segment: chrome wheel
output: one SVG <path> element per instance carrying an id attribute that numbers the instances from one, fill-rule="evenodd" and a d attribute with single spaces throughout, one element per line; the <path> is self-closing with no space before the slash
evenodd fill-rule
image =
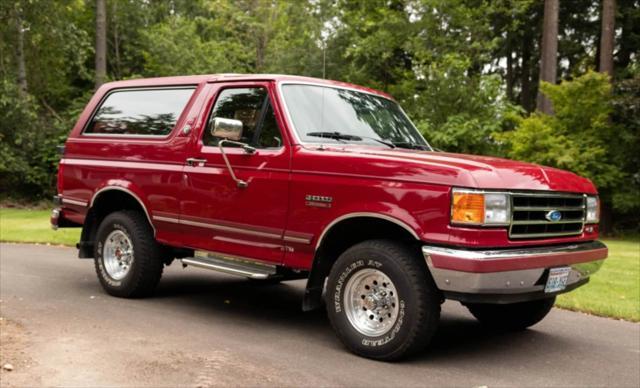
<path id="1" fill-rule="evenodd" d="M 122 280 L 128 273 L 134 260 L 133 247 L 130 238 L 122 230 L 114 230 L 106 237 L 103 249 L 103 260 L 105 269 L 108 275 L 115 280 Z"/>
<path id="2" fill-rule="evenodd" d="M 392 328 L 398 317 L 398 295 L 394 285 L 387 275 L 380 271 L 372 268 L 365 268 L 355 273 L 346 284 L 344 294 L 344 307 L 347 318 L 353 327 L 362 334 L 373 337 L 384 335 Z"/>

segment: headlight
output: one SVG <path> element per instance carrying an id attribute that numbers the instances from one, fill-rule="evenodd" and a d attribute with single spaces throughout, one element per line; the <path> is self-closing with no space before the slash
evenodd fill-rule
<path id="1" fill-rule="evenodd" d="M 504 225 L 509 223 L 511 215 L 510 206 L 510 200 L 508 194 L 485 192 L 454 188 L 452 194 L 452 199 L 451 222 L 457 224 L 480 225 Z"/>
<path id="2" fill-rule="evenodd" d="M 586 201 L 586 223 L 599 223 L 599 215 L 600 211 L 599 204 L 599 198 L 596 196 L 587 196 Z"/>

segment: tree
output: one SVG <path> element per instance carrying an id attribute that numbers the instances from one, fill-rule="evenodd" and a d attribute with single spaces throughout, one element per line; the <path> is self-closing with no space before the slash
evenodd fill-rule
<path id="1" fill-rule="evenodd" d="M 540 80 L 554 84 L 556 83 L 557 69 L 558 33 L 558 23 L 559 7 L 558 0 L 545 0 L 544 9 L 544 14 L 543 31 L 541 49 L 540 72 Z M 537 101 L 537 109 L 542 112 L 548 114 L 552 114 L 553 108 L 550 100 L 539 90 Z"/>
<path id="2" fill-rule="evenodd" d="M 106 0 L 96 0 L 96 22 L 95 35 L 96 39 L 95 44 L 95 87 L 96 89 L 104 83 L 106 79 L 107 63 L 107 23 Z"/>
<path id="3" fill-rule="evenodd" d="M 229 28 L 216 18 L 191 20 L 181 16 L 173 16 L 164 23 L 158 23 L 148 27 L 142 34 L 144 65 L 144 76 L 158 76 L 192 74 L 223 73 L 244 73 L 253 71 L 251 64 L 254 57 L 236 39 L 232 39 L 228 36 L 238 32 L 234 30 L 239 24 L 232 20 L 227 21 Z M 186 46 L 183 42 L 190 42 Z"/>
<path id="4" fill-rule="evenodd" d="M 640 211 L 638 163 L 638 63 L 640 48 L 640 0 L 615 0 L 615 32 L 611 46 L 614 54 L 613 94 L 601 103 L 614 103 L 609 120 L 599 127 L 577 117 L 593 117 L 599 106 L 587 107 L 583 99 L 603 91 L 598 82 L 586 83 L 581 76 L 598 66 L 607 40 L 600 36 L 602 0 L 563 1 L 517 0 L 178 0 L 160 1 L 94 0 L 13 0 L 0 2 L 0 55 L 0 163 L 0 189 L 18 195 L 49 196 L 54 189 L 56 146 L 67 134 L 99 82 L 137 77 L 220 72 L 263 72 L 321 76 L 326 62 L 326 77 L 382 89 L 395 97 L 431 143 L 444 150 L 509 156 L 542 161 L 596 176 L 605 205 L 614 208 L 616 222 L 625 219 L 622 215 Z M 545 86 L 559 121 L 539 114 L 527 115 L 535 110 L 539 84 L 581 80 L 595 89 L 578 88 L 573 104 L 557 102 Z M 595 155 L 621 173 L 615 191 L 589 155 Z M 605 141 L 592 134 L 595 127 L 609 138 Z M 575 126 L 574 131 L 559 131 L 559 127 Z M 573 154 L 585 167 L 572 164 Z M 534 153 L 528 143 L 541 145 Z M 505 141 L 500 133 L 515 134 Z M 553 155 L 571 155 L 556 160 Z"/>
<path id="5" fill-rule="evenodd" d="M 615 0 L 603 0 L 602 6 L 600 50 L 599 67 L 599 72 L 607 73 L 610 77 L 614 76 L 613 69 L 614 38 L 615 34 L 615 12 L 616 4 Z"/>
<path id="6" fill-rule="evenodd" d="M 611 204 L 616 212 L 615 223 L 622 229 L 633 229 L 638 227 L 638 214 L 640 214 L 640 155 L 638 151 L 640 147 L 640 66 L 628 68 L 629 78 L 614 82 L 613 87 L 612 99 L 613 111 L 610 117 L 616 135 L 611 138 L 611 147 L 616 166 L 623 175 L 621 182 L 613 192 Z"/>
<path id="7" fill-rule="evenodd" d="M 17 9 L 15 13 L 15 19 L 17 36 L 16 53 L 16 60 L 18 69 L 17 71 L 18 75 L 17 77 L 20 94 L 23 95 L 27 93 L 28 88 L 26 66 L 25 62 L 24 45 L 25 34 L 26 28 L 25 28 L 21 9 Z"/>
<path id="8" fill-rule="evenodd" d="M 625 73 L 630 66 L 634 53 L 637 61 L 640 50 L 640 0 L 618 0 L 617 4 L 619 5 L 616 24 L 621 27 L 621 33 L 617 41 L 619 45 L 619 49 L 616 54 L 615 68 Z"/>
<path id="9" fill-rule="evenodd" d="M 633 193 L 637 194 L 640 178 L 637 174 L 638 159 L 630 149 L 637 147 L 639 138 L 637 118 L 632 118 L 637 111 L 638 96 L 623 95 L 620 90 L 615 100 L 611 98 L 612 86 L 607 75 L 591 71 L 571 81 L 564 81 L 557 85 L 543 82 L 541 86 L 542 91 L 552 101 L 554 108 L 554 116 L 537 112 L 519 122 L 515 130 L 500 135 L 499 139 L 507 142 L 510 157 L 568 170 L 591 179 L 598 188 L 604 207 L 603 221 L 609 217 L 612 204 L 613 210 L 623 213 L 640 208 L 640 203 L 637 199 L 629 200 Z M 618 103 L 616 121 L 625 122 L 624 126 L 612 125 L 610 118 L 614 108 L 614 100 Z M 630 93 L 639 93 L 638 82 L 629 84 Z"/>

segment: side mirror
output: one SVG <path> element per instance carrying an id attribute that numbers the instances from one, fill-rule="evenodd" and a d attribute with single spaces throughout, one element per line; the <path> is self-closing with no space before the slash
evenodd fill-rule
<path id="1" fill-rule="evenodd" d="M 229 140 L 236 141 L 241 140 L 243 131 L 243 123 L 239 120 L 216 117 L 213 121 L 211 132 L 212 136 Z"/>

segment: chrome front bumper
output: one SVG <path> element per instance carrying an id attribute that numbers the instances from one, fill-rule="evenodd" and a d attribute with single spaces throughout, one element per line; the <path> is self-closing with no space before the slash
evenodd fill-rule
<path id="1" fill-rule="evenodd" d="M 607 247 L 598 241 L 546 247 L 485 250 L 469 250 L 430 246 L 423 246 L 422 250 L 428 266 L 437 286 L 447 298 L 473 302 L 508 303 L 545 297 L 554 294 L 545 294 L 544 290 L 549 268 L 570 266 L 571 270 L 567 283 L 567 287 L 564 292 L 568 291 L 586 283 L 589 277 L 599 269 L 608 253 Z"/>

